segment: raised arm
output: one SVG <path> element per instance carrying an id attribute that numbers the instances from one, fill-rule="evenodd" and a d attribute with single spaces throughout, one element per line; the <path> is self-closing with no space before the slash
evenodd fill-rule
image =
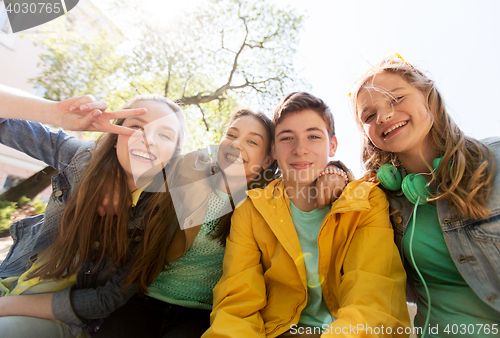
<path id="1" fill-rule="evenodd" d="M 138 109 L 131 109 L 113 112 L 106 112 L 107 105 L 104 101 L 97 102 L 93 96 L 88 95 L 70 98 L 59 102 L 52 101 L 37 97 L 16 89 L 0 85 L 0 118 L 13 119 L 20 119 L 58 126 L 65 129 L 77 131 L 92 131 L 107 132 L 128 135 L 132 134 L 134 130 L 112 124 L 112 120 L 145 114 L 146 110 L 142 108 Z"/>

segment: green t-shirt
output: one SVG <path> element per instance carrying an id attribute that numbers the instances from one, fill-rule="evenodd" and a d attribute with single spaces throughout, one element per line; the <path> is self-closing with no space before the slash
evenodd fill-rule
<path id="1" fill-rule="evenodd" d="M 320 276 L 318 272 L 318 246 L 317 241 L 322 222 L 330 210 L 331 205 L 325 206 L 324 210 L 315 209 L 310 212 L 303 212 L 290 202 L 290 207 L 292 219 L 299 239 L 306 269 L 307 285 L 307 305 L 301 313 L 298 325 L 304 327 L 316 327 L 321 328 L 325 324 L 329 325 L 336 319 L 330 312 L 324 300 L 321 286 L 324 276 Z"/>
<path id="2" fill-rule="evenodd" d="M 148 289 L 148 295 L 162 301 L 190 308 L 204 309 L 208 310 L 212 309 L 213 297 L 213 289 L 216 284 L 222 275 L 222 263 L 225 249 L 218 240 L 214 240 L 211 235 L 216 227 L 220 211 L 224 209 L 228 201 L 227 194 L 219 190 L 217 190 L 210 195 L 205 218 L 205 222 L 200 229 L 197 236 L 184 256 L 174 261 L 166 267 Z"/>
<path id="3" fill-rule="evenodd" d="M 470 337 L 478 338 L 482 337 L 490 338 L 496 335 L 486 334 L 483 325 L 488 324 L 491 330 L 493 324 L 500 326 L 500 314 L 490 307 L 479 298 L 464 280 L 454 263 L 448 250 L 438 219 L 437 208 L 429 204 L 418 206 L 413 242 L 413 254 L 416 264 L 428 286 L 431 302 L 431 315 L 428 330 L 426 337 L 458 337 L 463 338 Z M 423 328 L 428 310 L 428 301 L 423 284 L 414 269 L 409 254 L 410 235 L 413 227 L 413 217 L 412 215 L 403 242 L 404 255 L 413 268 L 411 273 L 416 282 L 416 286 L 419 296 L 417 302 L 418 309 L 414 325 Z"/>

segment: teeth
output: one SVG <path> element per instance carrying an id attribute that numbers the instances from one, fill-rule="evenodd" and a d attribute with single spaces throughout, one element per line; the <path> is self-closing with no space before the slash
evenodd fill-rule
<path id="1" fill-rule="evenodd" d="M 384 136 L 388 135 L 388 134 L 394 130 L 407 124 L 407 121 L 403 122 L 401 122 L 393 126 L 389 129 L 383 132 Z"/>
<path id="2" fill-rule="evenodd" d="M 226 157 L 229 161 L 241 163 L 243 163 L 243 160 L 239 157 L 229 154 L 227 154 Z"/>
<path id="3" fill-rule="evenodd" d="M 131 151 L 132 155 L 133 155 L 140 158 L 152 161 L 156 160 L 156 156 L 155 156 L 152 154 L 151 153 L 139 150 L 133 150 Z"/>

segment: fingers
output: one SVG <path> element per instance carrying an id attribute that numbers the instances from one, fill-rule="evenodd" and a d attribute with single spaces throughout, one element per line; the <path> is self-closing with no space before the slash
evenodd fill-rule
<path id="1" fill-rule="evenodd" d="M 120 135 L 130 136 L 134 134 L 134 133 L 138 131 L 138 129 L 132 129 L 127 127 L 121 126 L 120 125 L 110 124 L 105 131 L 105 132 L 112 133 Z"/>
<path id="2" fill-rule="evenodd" d="M 136 108 L 134 109 L 128 109 L 111 112 L 107 112 L 105 113 L 109 118 L 110 119 L 118 119 L 131 117 L 143 115 L 147 113 L 147 110 L 144 108 Z"/>
<path id="3" fill-rule="evenodd" d="M 110 198 L 108 195 L 103 198 L 103 199 L 97 210 L 99 215 L 102 217 L 106 215 L 112 216 L 116 214 L 113 207 L 110 202 Z"/>
<path id="4" fill-rule="evenodd" d="M 114 215 L 118 215 L 119 211 L 120 197 L 118 191 L 118 189 L 115 189 L 114 191 L 112 207 L 113 207 L 113 213 Z"/>
<path id="5" fill-rule="evenodd" d="M 330 197 L 331 202 L 329 203 L 332 203 L 340 197 L 342 193 L 346 186 L 345 180 L 340 176 L 336 175 L 330 175 L 330 178 L 331 182 L 329 182 L 329 187 L 331 192 Z"/>
<path id="6" fill-rule="evenodd" d="M 325 187 L 324 192 L 324 205 L 328 205 L 332 203 L 332 202 L 336 199 L 332 198 L 332 189 L 331 191 L 330 187 Z"/>
<path id="7" fill-rule="evenodd" d="M 333 189 L 331 197 L 331 201 L 332 203 L 340 197 L 342 193 L 345 186 L 344 184 L 344 187 L 342 187 L 338 186 Z"/>
<path id="8" fill-rule="evenodd" d="M 68 100 L 72 100 L 73 101 L 71 106 L 70 107 L 70 111 L 72 111 L 79 110 L 82 105 L 88 104 L 96 102 L 96 99 L 91 95 L 83 95 L 85 96 L 74 97 Z"/>
<path id="9" fill-rule="evenodd" d="M 76 106 L 76 104 L 69 109 L 71 110 L 76 110 L 87 111 L 98 110 L 105 111 L 108 107 L 107 103 L 103 101 L 98 101 L 100 102 L 86 103 L 85 103 L 79 106 Z M 71 109 L 74 107 L 75 105 L 75 109 Z"/>
<path id="10" fill-rule="evenodd" d="M 323 186 L 320 182 L 317 182 L 318 195 L 317 200 L 317 206 L 319 209 L 323 209 L 326 204 L 325 201 L 325 194 Z"/>
<path id="11" fill-rule="evenodd" d="M 105 208 L 101 205 L 100 204 L 97 208 L 97 213 L 98 211 L 99 216 L 104 217 L 106 214 Z"/>
<path id="12" fill-rule="evenodd" d="M 96 123 L 98 119 L 102 116 L 102 112 L 100 110 L 96 109 L 86 114 L 79 119 L 75 119 L 71 128 L 72 130 L 93 131 L 99 131 L 98 124 Z"/>

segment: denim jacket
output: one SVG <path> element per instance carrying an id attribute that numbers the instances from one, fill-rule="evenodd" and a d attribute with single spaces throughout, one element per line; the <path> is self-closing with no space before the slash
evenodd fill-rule
<path id="1" fill-rule="evenodd" d="M 476 294 L 487 304 L 497 311 L 500 311 L 500 175 L 500 138 L 488 138 L 481 141 L 491 149 L 495 158 L 496 172 L 491 196 L 486 204 L 491 212 L 490 216 L 485 220 L 463 219 L 448 205 L 447 200 L 437 200 L 437 209 L 439 220 L 447 247 L 456 266 L 464 279 Z M 404 235 L 415 206 L 402 196 L 395 198 L 390 198 L 390 203 L 393 210 L 402 209 L 390 217 L 395 230 L 395 241 L 404 260 L 402 244 Z M 417 294 L 411 274 L 408 274 L 408 282 L 411 293 L 408 293 L 409 300 L 414 300 Z M 407 262 L 404 267 L 410 268 Z"/>
<path id="2" fill-rule="evenodd" d="M 0 265 L 0 277 L 19 276 L 30 268 L 32 263 L 30 259 L 36 259 L 37 254 L 48 248 L 57 235 L 57 224 L 70 197 L 87 167 L 94 144 L 93 142 L 86 143 L 59 130 L 54 132 L 41 124 L 19 120 L 0 119 L 0 143 L 21 151 L 59 170 L 59 174 L 52 176 L 52 193 L 44 214 L 26 218 L 11 225 L 10 233 L 14 241 L 5 259 Z M 87 261 L 78 273 L 76 284 L 53 294 L 52 310 L 56 319 L 69 325 L 76 334 L 84 327 L 95 324 L 97 319 L 105 318 L 128 301 L 137 290 L 134 285 L 126 290 L 121 289 L 121 279 L 129 266 L 119 269 L 115 267 L 106 269 L 110 262 L 105 260 L 96 269 L 91 261 Z M 132 229 L 139 225 L 140 218 L 131 216 L 129 227 Z"/>

